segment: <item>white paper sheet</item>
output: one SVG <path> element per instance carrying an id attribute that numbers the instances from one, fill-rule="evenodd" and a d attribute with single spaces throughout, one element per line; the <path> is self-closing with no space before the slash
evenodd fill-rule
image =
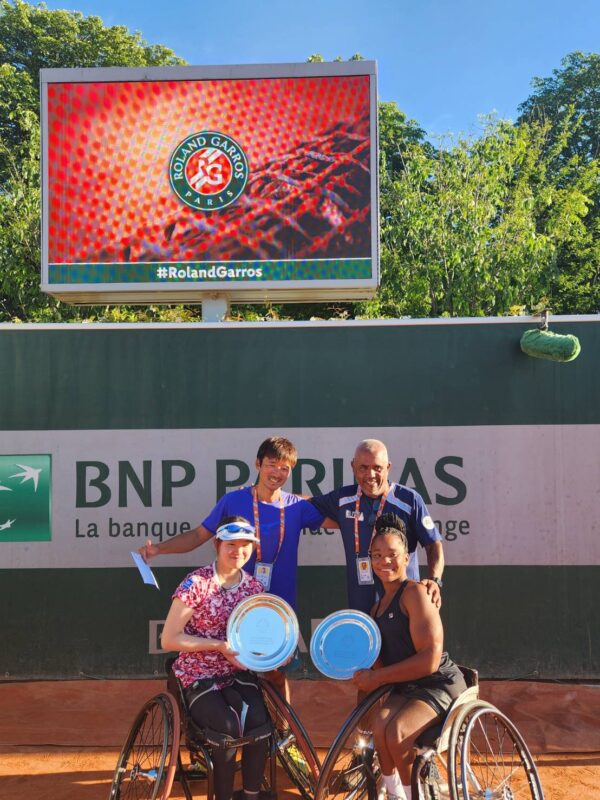
<path id="1" fill-rule="evenodd" d="M 132 550 L 131 555 L 143 579 L 144 583 L 153 585 L 159 590 L 159 585 L 157 580 L 151 569 L 138 552 L 133 552 Z"/>

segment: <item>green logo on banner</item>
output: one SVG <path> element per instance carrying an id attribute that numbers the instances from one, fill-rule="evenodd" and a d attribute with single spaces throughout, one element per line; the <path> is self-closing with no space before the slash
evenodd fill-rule
<path id="1" fill-rule="evenodd" d="M 51 541 L 51 455 L 0 455 L 0 546 L 3 541 Z"/>

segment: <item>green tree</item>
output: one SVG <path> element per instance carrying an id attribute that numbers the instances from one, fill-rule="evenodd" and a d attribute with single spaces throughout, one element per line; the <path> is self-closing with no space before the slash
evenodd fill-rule
<path id="1" fill-rule="evenodd" d="M 600 54 L 592 53 L 572 52 L 562 59 L 560 69 L 555 69 L 549 78 L 534 77 L 532 81 L 533 93 L 519 106 L 520 116 L 517 123 L 536 121 L 547 122 L 551 125 L 550 131 L 560 135 L 560 123 L 571 117 L 576 124 L 564 156 L 577 154 L 584 160 L 600 157 Z"/>
<path id="2" fill-rule="evenodd" d="M 146 43 L 138 33 L 132 33 L 122 26 L 105 27 L 99 17 L 86 17 L 78 12 L 48 10 L 43 4 L 33 6 L 19 0 L 0 0 L 0 319 L 56 320 L 81 318 L 82 312 L 78 309 L 64 305 L 42 294 L 39 289 L 40 246 L 39 125 L 39 69 L 50 67 L 150 66 L 185 63 L 166 47 Z M 83 314 L 87 318 L 107 313 L 97 309 Z M 138 312 L 126 312 L 137 318 Z"/>
<path id="3" fill-rule="evenodd" d="M 600 310 L 600 184 L 596 171 L 585 172 L 582 165 L 596 163 L 600 157 L 600 54 L 575 52 L 563 58 L 560 69 L 554 70 L 551 77 L 532 79 L 533 92 L 520 106 L 519 124 L 540 120 L 549 126 L 546 147 L 549 154 L 559 149 L 562 156 L 553 160 L 557 180 L 566 185 L 575 179 L 575 175 L 596 175 L 595 179 L 588 180 L 583 190 L 587 199 L 588 211 L 580 224 L 557 248 L 553 276 L 549 292 L 553 310 L 558 313 L 593 313 Z M 565 142 L 565 127 L 571 131 Z"/>
<path id="4" fill-rule="evenodd" d="M 595 162 L 582 166 L 576 158 L 562 162 L 570 131 L 565 128 L 563 140 L 548 154 L 546 147 L 549 125 L 535 124 L 516 127 L 506 122 L 490 120 L 483 135 L 477 140 L 461 140 L 433 151 L 417 143 L 408 143 L 401 152 L 403 167 L 401 174 L 382 179 L 381 208 L 382 262 L 382 285 L 377 298 L 361 308 L 367 316 L 476 316 L 506 314 L 516 307 L 533 306 L 550 295 L 556 268 L 556 255 L 561 245 L 578 237 L 590 204 L 588 193 L 598 175 Z"/>
<path id="5" fill-rule="evenodd" d="M 392 102 L 379 102 L 381 241 L 382 285 L 375 300 L 367 303 L 234 306 L 238 318 L 381 316 L 495 315 L 547 301 L 555 312 L 591 312 L 600 309 L 600 188 L 598 155 L 600 138 L 600 55 L 575 53 L 567 56 L 551 78 L 533 80 L 534 92 L 522 105 L 518 125 L 490 120 L 480 139 L 443 142 L 436 148 L 426 140 L 424 131 Z M 106 27 L 99 18 L 66 11 L 49 11 L 43 4 L 30 5 L 20 0 L 0 0 L 0 320 L 182 320 L 198 318 L 199 308 L 129 307 L 81 309 L 63 304 L 39 292 L 40 245 L 39 126 L 38 69 L 48 67 L 156 66 L 183 63 L 168 48 L 150 44 L 121 26 Z M 324 59 L 317 53 L 307 60 L 321 63 Z"/>
<path id="6" fill-rule="evenodd" d="M 384 191 L 388 180 L 400 174 L 403 169 L 403 154 L 409 145 L 417 145 L 427 153 L 432 154 L 435 150 L 425 137 L 425 132 L 414 120 L 408 119 L 395 102 L 389 102 L 380 101 L 378 105 L 378 123 L 380 170 L 380 180 Z"/>

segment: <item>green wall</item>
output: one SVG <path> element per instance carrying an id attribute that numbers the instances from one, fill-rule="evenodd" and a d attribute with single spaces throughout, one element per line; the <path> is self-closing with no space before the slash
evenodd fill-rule
<path id="1" fill-rule="evenodd" d="M 581 339 L 582 353 L 572 364 L 558 364 L 524 356 L 519 349 L 520 336 L 531 323 L 320 327 L 192 329 L 147 328 L 118 330 L 95 328 L 63 330 L 0 329 L 0 430 L 42 429 L 302 427 L 474 425 L 600 423 L 600 322 L 552 324 L 552 331 L 573 333 Z"/>
<path id="2" fill-rule="evenodd" d="M 165 655 L 148 655 L 149 619 L 164 619 L 170 603 L 170 593 L 189 570 L 180 568 L 155 568 L 161 592 L 131 580 L 129 569 L 29 570 L 3 570 L 0 574 L 3 610 L 2 621 L 3 655 L 1 661 L 2 675 L 7 678 L 124 677 L 162 675 Z M 445 626 L 445 646 L 457 662 L 477 667 L 483 677 L 520 679 L 549 678 L 591 679 L 600 677 L 600 653 L 598 633 L 600 629 L 600 569 L 596 567 L 450 567 L 446 568 L 442 614 Z M 299 614 L 304 641 L 310 643 L 310 617 L 321 617 L 344 606 L 344 567 L 302 567 L 299 572 Z M 307 656 L 303 658 L 304 674 L 317 677 Z"/>
<path id="3" fill-rule="evenodd" d="M 582 353 L 574 363 L 562 365 L 522 356 L 517 343 L 529 323 L 293 327 L 145 328 L 117 330 L 88 327 L 68 329 L 0 327 L 0 432 L 9 431 L 213 428 L 365 427 L 392 426 L 551 425 L 600 424 L 600 323 L 591 320 L 552 324 L 553 331 L 574 333 L 581 339 Z M 9 569 L 0 541 L 1 672 L 7 678 L 37 678 L 145 676 L 162 672 L 163 655 L 148 656 L 148 620 L 165 617 L 172 589 L 187 570 L 159 567 L 160 593 L 140 584 L 132 587 L 127 569 Z M 447 646 L 456 660 L 478 667 L 484 677 L 600 679 L 600 566 L 512 566 L 447 567 L 443 609 Z M 299 574 L 299 609 L 304 640 L 310 639 L 310 621 L 344 605 L 343 567 L 302 567 Z"/>

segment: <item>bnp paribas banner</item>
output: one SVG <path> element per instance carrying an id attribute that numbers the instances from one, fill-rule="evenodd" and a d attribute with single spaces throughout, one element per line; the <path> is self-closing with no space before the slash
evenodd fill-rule
<path id="1" fill-rule="evenodd" d="M 417 489 L 426 501 L 444 539 L 448 565 L 600 565 L 598 448 L 600 425 L 485 426 L 392 428 L 310 428 L 277 430 L 297 444 L 300 459 L 286 489 L 311 497 L 352 481 L 351 460 L 355 443 L 367 435 L 381 438 L 389 446 L 392 479 Z M 255 481 L 255 455 L 260 442 L 274 431 L 253 429 L 4 431 L 0 448 L 0 557 L 3 568 L 71 568 L 132 566 L 130 554 L 148 540 L 159 542 L 197 525 L 223 493 Z M 334 530 L 304 530 L 299 563 L 307 566 L 344 564 L 340 538 Z M 210 543 L 194 554 L 160 558 L 161 567 L 205 563 L 213 556 Z"/>

